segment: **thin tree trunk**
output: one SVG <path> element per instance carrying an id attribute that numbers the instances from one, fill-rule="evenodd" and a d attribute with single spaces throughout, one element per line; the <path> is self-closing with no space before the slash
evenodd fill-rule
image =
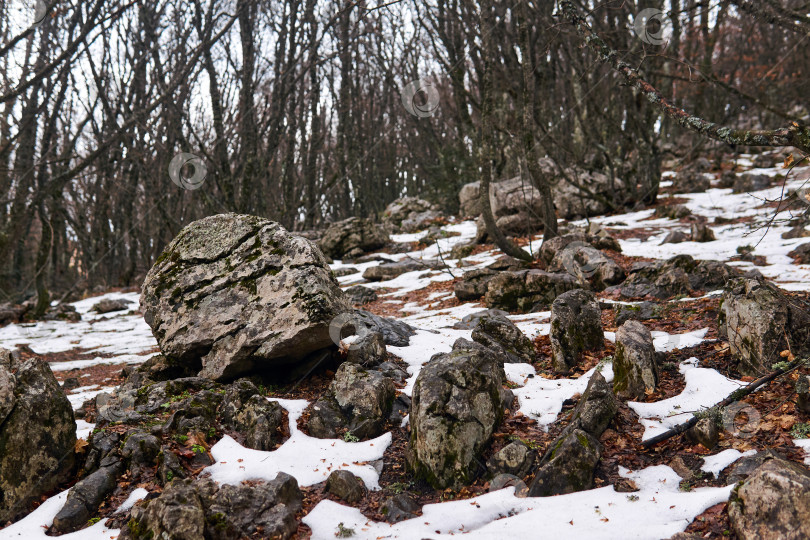
<path id="1" fill-rule="evenodd" d="M 522 260 L 531 261 L 533 257 L 510 241 L 497 226 L 492 212 L 490 200 L 490 186 L 493 169 L 493 128 L 492 124 L 493 102 L 493 70 L 492 63 L 493 59 L 492 32 L 492 9 L 491 0 L 483 0 L 480 6 L 480 29 L 482 37 L 484 70 L 481 85 L 481 136 L 479 153 L 480 159 L 480 201 L 484 223 L 488 234 L 505 254 Z"/>

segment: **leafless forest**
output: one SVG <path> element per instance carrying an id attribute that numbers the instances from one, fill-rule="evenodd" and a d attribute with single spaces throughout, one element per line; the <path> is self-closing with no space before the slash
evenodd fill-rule
<path id="1" fill-rule="evenodd" d="M 43 310 L 48 299 L 104 287 L 138 284 L 164 246 L 187 222 L 227 210 L 269 217 L 298 232 L 351 216 L 375 217 L 396 197 L 415 194 L 456 212 L 458 188 L 476 179 L 497 180 L 523 172 L 542 188 L 545 176 L 533 166 L 539 157 L 549 156 L 561 172 L 573 165 L 631 181 L 618 184 L 604 203 L 617 209 L 656 200 L 662 159 L 691 160 L 707 148 L 753 141 L 719 136 L 664 110 L 615 64 L 623 64 L 675 106 L 705 121 L 736 129 L 776 130 L 769 142 L 789 146 L 791 137 L 782 136 L 807 113 L 810 20 L 805 2 L 676 0 L 664 2 L 437 1 L 199 0 L 32 0 L 0 1 L 0 281 L 1 301 L 18 302 L 37 294 Z M 633 32 L 634 16 L 645 8 L 667 12 L 666 19 L 652 18 Z M 174 184 L 168 171 L 177 155 L 193 155 Z M 593 45 L 590 30 L 613 52 L 609 59 Z M 573 25 L 573 18 L 587 15 L 589 29 Z M 184 190 L 183 177 L 197 183 Z"/>

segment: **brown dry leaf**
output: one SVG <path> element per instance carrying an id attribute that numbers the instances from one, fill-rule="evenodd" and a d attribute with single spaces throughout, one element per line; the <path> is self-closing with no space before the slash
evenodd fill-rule
<path id="1" fill-rule="evenodd" d="M 74 448 L 76 453 L 80 454 L 85 452 L 86 447 L 89 445 L 88 441 L 84 439 L 77 439 L 76 443 Z"/>
<path id="2" fill-rule="evenodd" d="M 794 158 L 792 154 L 788 154 L 785 159 L 784 161 L 783 168 L 789 168 L 794 162 Z"/>
<path id="3" fill-rule="evenodd" d="M 781 429 L 786 430 L 790 429 L 796 422 L 796 417 L 792 415 L 785 415 L 779 419 Z"/>

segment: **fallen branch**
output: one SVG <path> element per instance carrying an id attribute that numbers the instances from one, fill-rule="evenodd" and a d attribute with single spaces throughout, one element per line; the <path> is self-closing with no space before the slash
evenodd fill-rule
<path id="1" fill-rule="evenodd" d="M 724 408 L 742 399 L 755 391 L 764 385 L 784 375 L 793 371 L 808 361 L 807 359 L 798 359 L 785 368 L 776 370 L 755 380 L 744 387 L 736 390 L 723 400 L 714 406 L 720 409 Z M 642 442 L 642 446 L 648 448 L 686 431 L 698 423 L 701 418 L 695 414 L 690 420 L 654 437 Z"/>

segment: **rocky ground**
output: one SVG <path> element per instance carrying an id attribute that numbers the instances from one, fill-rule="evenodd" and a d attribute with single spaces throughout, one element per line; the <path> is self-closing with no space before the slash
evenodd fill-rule
<path id="1" fill-rule="evenodd" d="M 331 263 L 305 243 L 259 220 L 213 221 L 176 239 L 147 278 L 142 301 L 138 291 L 114 291 L 64 307 L 47 321 L 8 324 L 0 329 L 0 348 L 17 350 L 0 363 L 0 448 L 14 441 L 11 432 L 31 435 L 13 460 L 0 458 L 0 482 L 18 482 L 9 471 L 22 465 L 55 472 L 3 506 L 1 537 L 137 538 L 167 534 L 185 538 L 291 537 L 438 538 L 463 533 L 482 538 L 535 537 L 541 525 L 544 534 L 596 538 L 667 538 L 680 533 L 709 538 L 805 537 L 809 507 L 804 448 L 810 448 L 810 369 L 803 364 L 724 409 L 714 405 L 773 370 L 786 369 L 809 353 L 807 313 L 810 280 L 804 198 L 810 167 L 787 170 L 744 157 L 719 167 L 701 163 L 669 176 L 655 207 L 564 222 L 563 236 L 545 245 L 531 266 L 504 257 L 486 241 L 475 221 L 449 218 L 415 198 L 390 206 L 382 225 L 352 218 L 323 233 L 308 233 Z M 77 422 L 43 428 L 21 421 L 21 411 L 49 407 L 57 417 L 74 408 Z M 43 360 L 53 370 L 52 399 L 38 406 L 28 373 L 44 373 Z M 522 223 L 509 204 L 523 188 L 509 184 L 496 204 L 501 223 Z M 700 422 L 688 432 L 649 446 L 645 442 L 697 416 Z M 55 434 L 60 442 L 45 456 L 33 446 Z M 517 238 L 526 251 L 537 252 L 540 236 Z"/>

